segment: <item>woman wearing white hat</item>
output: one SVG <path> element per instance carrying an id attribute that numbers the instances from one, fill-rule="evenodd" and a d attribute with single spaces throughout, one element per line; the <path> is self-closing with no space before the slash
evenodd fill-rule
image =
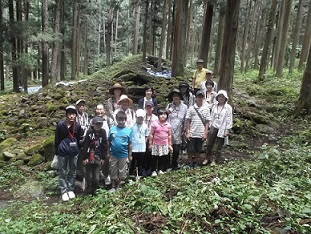
<path id="1" fill-rule="evenodd" d="M 213 155 L 212 154 L 214 145 L 216 144 L 215 149 L 215 160 L 217 161 L 221 161 L 221 152 L 224 142 L 225 137 L 228 137 L 229 131 L 232 127 L 233 122 L 233 118 L 232 107 L 228 103 L 228 96 L 226 90 L 220 90 L 217 94 L 216 99 L 218 103 L 212 107 L 211 114 L 210 128 L 208 140 L 207 145 L 206 159 L 203 163 L 203 166 L 210 162 L 214 161 Z"/>

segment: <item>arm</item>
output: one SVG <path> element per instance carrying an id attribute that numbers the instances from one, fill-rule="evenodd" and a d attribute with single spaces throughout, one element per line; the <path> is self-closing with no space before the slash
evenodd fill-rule
<path id="1" fill-rule="evenodd" d="M 129 143 L 128 148 L 128 158 L 130 162 L 132 159 L 132 143 Z"/>
<path id="2" fill-rule="evenodd" d="M 140 109 L 144 109 L 143 105 L 144 101 L 144 99 L 142 98 L 138 100 L 138 108 Z"/>
<path id="3" fill-rule="evenodd" d="M 89 130 L 86 134 L 85 139 L 83 144 L 82 155 L 83 164 L 85 165 L 88 164 L 88 154 L 87 156 L 88 152 L 90 143 L 90 132 Z"/>
<path id="4" fill-rule="evenodd" d="M 107 135 L 105 130 L 103 128 L 102 131 L 102 136 L 101 149 L 102 153 L 101 151 L 101 160 L 104 160 L 107 156 Z"/>
<path id="5" fill-rule="evenodd" d="M 190 119 L 186 119 L 186 138 L 189 142 L 190 136 L 190 124 L 191 120 Z"/>
<path id="6" fill-rule="evenodd" d="M 157 113 L 158 111 L 158 103 L 156 99 L 154 98 L 152 98 L 152 99 L 154 106 L 154 111 L 152 112 Z"/>
<path id="7" fill-rule="evenodd" d="M 149 147 L 151 150 L 153 143 L 154 133 L 154 129 L 152 126 L 150 131 L 149 138 Z"/>
<path id="8" fill-rule="evenodd" d="M 171 128 L 169 128 L 168 131 L 168 143 L 169 149 L 172 153 L 173 150 L 172 143 L 171 131 Z"/>

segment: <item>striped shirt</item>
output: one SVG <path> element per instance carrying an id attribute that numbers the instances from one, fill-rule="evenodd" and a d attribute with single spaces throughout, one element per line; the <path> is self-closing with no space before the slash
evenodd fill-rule
<path id="1" fill-rule="evenodd" d="M 200 107 L 197 106 L 197 104 L 192 105 L 194 106 L 190 106 L 188 110 L 186 115 L 186 119 L 190 119 L 190 137 L 193 138 L 202 138 L 205 128 L 205 126 L 202 121 L 195 109 L 196 108 L 202 117 L 204 121 L 209 121 L 211 120 L 210 111 L 208 107 L 204 105 L 203 105 Z"/>

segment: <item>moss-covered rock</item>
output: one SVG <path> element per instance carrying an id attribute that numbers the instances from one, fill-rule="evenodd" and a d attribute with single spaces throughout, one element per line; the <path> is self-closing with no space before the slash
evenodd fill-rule
<path id="1" fill-rule="evenodd" d="M 0 143 L 0 154 L 1 156 L 4 150 L 9 148 L 14 145 L 16 145 L 18 141 L 14 138 L 7 138 L 7 139 Z"/>
<path id="2" fill-rule="evenodd" d="M 31 147 L 26 150 L 25 149 L 25 154 L 30 156 L 38 153 L 43 151 L 43 146 L 40 142 L 40 144 L 35 145 Z"/>
<path id="3" fill-rule="evenodd" d="M 8 151 L 4 151 L 2 154 L 4 159 L 4 161 L 12 161 L 12 158 L 13 160 L 16 156 L 17 155 Z"/>
<path id="4" fill-rule="evenodd" d="M 38 165 L 45 161 L 45 159 L 42 155 L 38 154 L 34 154 L 30 159 L 30 161 L 28 163 L 29 166 L 33 166 Z"/>
<path id="5" fill-rule="evenodd" d="M 43 152 L 44 158 L 47 160 L 45 161 L 50 161 L 52 160 L 54 155 L 55 155 L 54 138 L 54 136 L 52 136 L 48 138 L 43 142 L 43 146 L 44 154 Z"/>

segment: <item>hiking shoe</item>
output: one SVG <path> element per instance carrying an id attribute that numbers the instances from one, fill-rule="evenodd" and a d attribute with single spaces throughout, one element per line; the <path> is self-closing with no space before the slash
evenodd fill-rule
<path id="1" fill-rule="evenodd" d="M 109 174 L 105 179 L 105 185 L 107 186 L 111 184 L 111 180 Z"/>
<path id="2" fill-rule="evenodd" d="M 69 199 L 74 199 L 76 196 L 74 192 L 73 191 L 69 191 L 68 194 Z"/>
<path id="3" fill-rule="evenodd" d="M 157 172 L 155 171 L 153 171 L 151 175 L 152 177 L 156 177 L 157 176 Z"/>
<path id="4" fill-rule="evenodd" d="M 163 175 L 165 173 L 161 170 L 159 170 L 158 173 L 158 175 Z"/>
<path id="5" fill-rule="evenodd" d="M 202 165 L 206 165 L 210 163 L 210 161 L 206 159 L 202 162 Z"/>
<path id="6" fill-rule="evenodd" d="M 69 200 L 69 197 L 67 193 L 65 192 L 66 193 L 62 194 L 62 201 L 64 201 L 64 202 Z"/>
<path id="7" fill-rule="evenodd" d="M 109 191 L 111 193 L 113 193 L 117 190 L 115 188 L 111 188 Z"/>

